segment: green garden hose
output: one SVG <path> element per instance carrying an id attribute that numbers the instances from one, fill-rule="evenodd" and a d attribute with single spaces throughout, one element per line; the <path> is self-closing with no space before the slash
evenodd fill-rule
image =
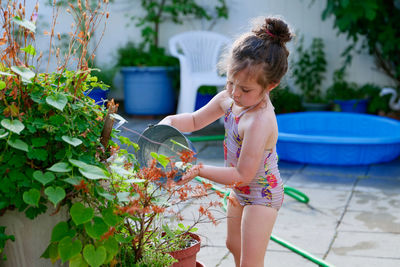
<path id="1" fill-rule="evenodd" d="M 187 137 L 191 142 L 195 142 L 212 141 L 219 141 L 224 139 L 224 135 L 211 135 L 209 136 L 187 136 Z"/>
<path id="2" fill-rule="evenodd" d="M 294 188 L 288 186 L 284 186 L 284 193 L 290 196 L 300 202 L 304 203 L 308 203 L 309 201 L 309 197 L 307 195 L 300 191 Z"/>

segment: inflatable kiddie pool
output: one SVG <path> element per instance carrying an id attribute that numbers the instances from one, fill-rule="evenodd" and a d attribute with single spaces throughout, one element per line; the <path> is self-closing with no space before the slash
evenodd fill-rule
<path id="1" fill-rule="evenodd" d="M 390 161 L 396 159 L 400 154 L 400 121 L 373 115 L 353 113 L 337 112 L 299 112 L 297 113 L 282 114 L 277 115 L 277 119 L 279 132 L 277 147 L 279 158 L 283 160 L 305 163 L 332 165 L 363 165 Z"/>

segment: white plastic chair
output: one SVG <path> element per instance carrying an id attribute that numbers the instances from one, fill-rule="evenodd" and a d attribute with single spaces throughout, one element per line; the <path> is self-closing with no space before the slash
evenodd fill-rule
<path id="1" fill-rule="evenodd" d="M 199 87 L 203 85 L 216 86 L 223 86 L 226 82 L 226 77 L 219 76 L 217 70 L 217 64 L 222 51 L 231 41 L 225 36 L 214 32 L 206 31 L 190 31 L 174 35 L 169 41 L 169 48 L 171 55 L 178 58 L 180 62 L 180 79 L 181 85 L 178 103 L 177 113 L 193 112 L 195 109 L 196 94 Z"/>

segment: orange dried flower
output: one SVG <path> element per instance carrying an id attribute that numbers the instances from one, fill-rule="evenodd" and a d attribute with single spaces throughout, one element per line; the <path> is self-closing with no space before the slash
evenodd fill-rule
<path id="1" fill-rule="evenodd" d="M 164 209 L 166 208 L 158 206 L 154 205 L 151 207 L 153 212 L 156 213 L 162 213 L 166 210 Z"/>
<path id="2" fill-rule="evenodd" d="M 115 229 L 114 227 L 110 227 L 108 231 L 104 234 L 101 236 L 100 241 L 106 240 L 107 239 L 115 233 Z"/>
<path id="3" fill-rule="evenodd" d="M 79 191 L 81 190 L 86 193 L 89 193 L 89 190 L 87 186 L 87 183 L 82 179 L 78 185 L 74 185 L 75 190 Z"/>
<path id="4" fill-rule="evenodd" d="M 184 163 L 188 163 L 194 161 L 195 157 L 195 152 L 191 150 L 183 150 L 179 152 L 178 153 L 182 162 Z"/>

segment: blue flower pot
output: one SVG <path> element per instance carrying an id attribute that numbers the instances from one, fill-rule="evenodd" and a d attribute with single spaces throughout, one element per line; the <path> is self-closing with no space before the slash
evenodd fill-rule
<path id="1" fill-rule="evenodd" d="M 108 96 L 109 90 L 103 90 L 99 88 L 93 88 L 93 89 L 89 91 L 89 90 L 85 92 L 85 96 L 86 95 L 93 99 L 97 105 L 104 105 L 106 102 Z"/>
<path id="2" fill-rule="evenodd" d="M 124 105 L 126 114 L 141 115 L 162 115 L 174 113 L 176 105 L 175 104 L 175 94 L 172 86 L 172 82 L 169 73 L 172 68 L 160 67 L 125 67 L 120 70 L 123 76 L 124 90 Z"/>
<path id="3" fill-rule="evenodd" d="M 215 95 L 213 94 L 202 94 L 197 92 L 195 107 L 195 110 L 197 110 L 206 105 Z"/>
<path id="4" fill-rule="evenodd" d="M 368 99 L 352 99 L 350 100 L 334 100 L 334 103 L 339 105 L 342 112 L 364 113 L 368 112 L 367 111 Z"/>

